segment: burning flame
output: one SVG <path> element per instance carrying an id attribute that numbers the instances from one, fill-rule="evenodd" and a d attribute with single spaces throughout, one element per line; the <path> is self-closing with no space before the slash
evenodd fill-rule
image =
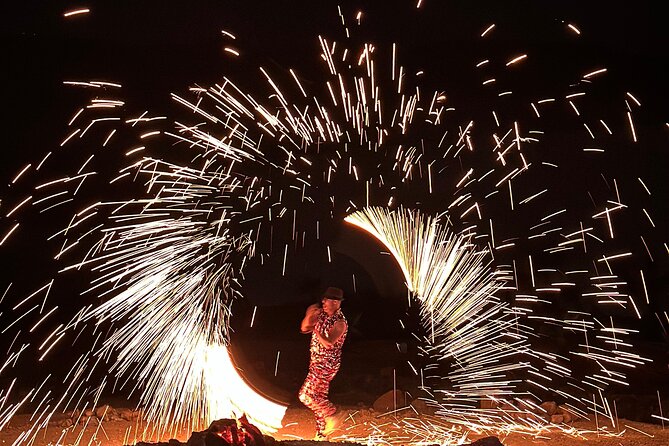
<path id="1" fill-rule="evenodd" d="M 264 433 L 273 433 L 282 427 L 281 423 L 287 407 L 269 400 L 256 392 L 243 380 L 233 362 L 226 345 L 209 345 L 204 356 L 205 363 L 203 369 L 208 405 L 208 422 L 223 418 L 238 418 L 244 414 L 252 424 L 256 425 Z"/>

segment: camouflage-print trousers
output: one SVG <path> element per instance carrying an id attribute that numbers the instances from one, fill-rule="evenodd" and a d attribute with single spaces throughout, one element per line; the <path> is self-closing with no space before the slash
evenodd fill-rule
<path id="1" fill-rule="evenodd" d="M 315 413 L 317 433 L 323 433 L 326 424 L 325 418 L 331 416 L 336 412 L 336 407 L 328 399 L 329 385 L 339 369 L 340 363 L 338 362 L 331 364 L 325 362 L 321 363 L 310 364 L 309 372 L 299 392 L 299 398 L 302 403 Z"/>

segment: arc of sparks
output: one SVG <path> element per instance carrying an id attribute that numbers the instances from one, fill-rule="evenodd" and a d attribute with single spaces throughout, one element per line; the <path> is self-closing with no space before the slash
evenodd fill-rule
<path id="1" fill-rule="evenodd" d="M 487 252 L 475 250 L 468 242 L 468 236 L 453 234 L 448 227 L 439 224 L 436 218 L 422 215 L 419 211 L 413 211 L 401 208 L 397 212 L 378 207 L 369 207 L 346 216 L 345 221 L 361 228 L 377 239 L 388 248 L 402 271 L 408 288 L 423 304 L 421 311 L 424 324 L 428 323 L 433 340 L 439 334 L 434 332 L 441 329 L 442 335 L 474 317 L 486 306 L 495 301 L 494 294 L 502 285 L 485 261 Z"/>

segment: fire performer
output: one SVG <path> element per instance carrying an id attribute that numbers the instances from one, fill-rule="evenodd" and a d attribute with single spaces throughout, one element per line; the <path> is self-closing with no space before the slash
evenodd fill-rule
<path id="1" fill-rule="evenodd" d="M 324 439 L 337 428 L 341 421 L 341 416 L 337 413 L 337 408 L 328 398 L 329 387 L 330 383 L 340 368 L 342 346 L 346 336 L 348 327 L 346 319 L 340 308 L 343 297 L 343 292 L 340 288 L 328 287 L 322 297 L 321 302 L 308 307 L 304 318 L 301 324 L 301 332 L 305 334 L 311 333 L 309 372 L 299 393 L 299 400 L 314 412 L 316 420 L 316 439 Z"/>

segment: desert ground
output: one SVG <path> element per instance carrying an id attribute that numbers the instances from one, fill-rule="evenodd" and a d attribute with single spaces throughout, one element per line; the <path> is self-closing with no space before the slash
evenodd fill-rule
<path id="1" fill-rule="evenodd" d="M 345 351 L 345 361 L 331 389 L 331 400 L 342 406 L 348 415 L 338 432 L 329 438 L 329 442 L 356 442 L 362 444 L 395 444 L 399 445 L 422 444 L 467 444 L 484 437 L 495 436 L 506 446 L 536 445 L 569 446 L 586 444 L 596 446 L 669 446 L 669 421 L 664 430 L 658 418 L 652 419 L 651 413 L 658 414 L 655 391 L 657 384 L 666 381 L 665 367 L 646 368 L 643 373 L 633 377 L 634 394 L 614 395 L 620 419 L 612 423 L 610 419 L 601 417 L 554 425 L 544 431 L 524 434 L 500 431 L 479 431 L 459 429 L 441 422 L 427 411 L 404 409 L 392 414 L 373 407 L 382 394 L 393 389 L 394 371 L 404 359 L 399 353 L 394 342 L 384 341 L 352 342 Z M 293 340 L 267 341 L 263 339 L 243 344 L 246 355 L 246 374 L 252 382 L 261 384 L 261 389 L 281 389 L 285 394 L 276 400 L 289 405 L 280 430 L 270 435 L 278 441 L 312 440 L 315 433 L 313 414 L 297 401 L 296 395 L 304 377 L 308 362 L 306 340 L 298 337 L 299 345 Z M 76 427 L 70 427 L 72 416 L 55 417 L 48 427 L 34 438 L 33 446 L 67 445 L 78 444 L 84 446 L 114 446 L 133 445 L 141 441 L 151 442 L 168 441 L 171 437 L 157 438 L 142 434 L 146 429 L 139 416 L 118 417 L 99 423 L 94 415 L 86 423 L 82 417 Z M 29 415 L 16 415 L 0 433 L 0 446 L 12 445 L 22 432 L 32 424 Z M 123 399 L 108 398 L 107 402 L 119 414 L 136 411 L 129 410 L 135 404 Z M 409 388 L 411 380 L 398 372 L 397 388 Z M 182 442 L 188 441 L 191 430 L 177 433 L 173 438 Z M 280 349 L 282 361 L 275 370 L 276 349 Z M 666 418 L 669 403 L 662 399 Z M 251 369 L 259 372 L 254 375 L 250 374 Z M 662 396 L 668 392 L 662 387 Z"/>
<path id="2" fill-rule="evenodd" d="M 609 419 L 580 420 L 531 434 L 496 432 L 455 431 L 453 427 L 438 423 L 435 417 L 414 413 L 379 414 L 366 407 L 346 407 L 348 415 L 340 430 L 323 443 L 357 442 L 363 444 L 437 444 L 449 434 L 455 445 L 459 442 L 466 444 L 487 436 L 497 436 L 505 446 L 535 445 L 540 446 L 556 445 L 567 446 L 587 444 L 594 446 L 669 446 L 669 424 L 665 429 L 660 425 L 643 423 L 619 419 L 614 427 Z M 32 444 L 38 446 L 78 444 L 88 446 L 114 446 L 131 445 L 141 441 L 145 427 L 139 419 L 134 421 L 119 419 L 99 422 L 95 416 L 75 427 L 65 428 L 68 418 L 64 416 L 53 420 L 48 427 L 36 435 Z M 300 407 L 289 407 L 283 422 L 283 428 L 271 435 L 279 441 L 311 440 L 314 434 L 313 417 L 310 411 Z M 30 426 L 30 415 L 17 415 L 0 433 L 1 445 L 12 445 L 17 439 L 23 430 Z M 183 443 L 189 438 L 189 432 L 182 432 L 173 437 Z M 151 442 L 166 441 L 170 438 L 155 438 L 145 437 L 144 441 Z"/>

